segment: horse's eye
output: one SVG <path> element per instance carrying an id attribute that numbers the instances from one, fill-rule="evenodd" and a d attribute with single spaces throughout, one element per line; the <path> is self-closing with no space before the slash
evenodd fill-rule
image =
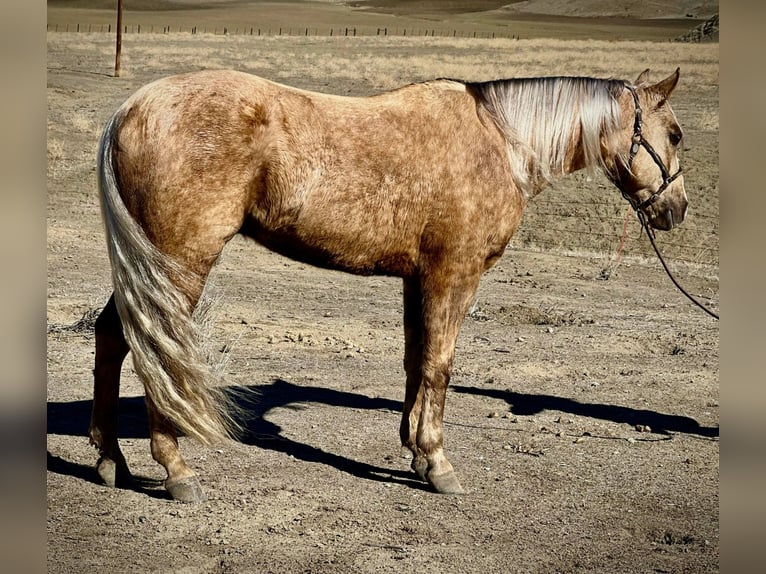
<path id="1" fill-rule="evenodd" d="M 677 132 L 673 131 L 675 132 L 670 132 L 669 136 L 670 142 L 673 146 L 677 146 L 680 142 L 682 138 L 682 134 L 681 132 Z"/>

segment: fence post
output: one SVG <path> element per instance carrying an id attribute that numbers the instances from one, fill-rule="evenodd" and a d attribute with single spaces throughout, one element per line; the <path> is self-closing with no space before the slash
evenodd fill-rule
<path id="1" fill-rule="evenodd" d="M 115 77 L 120 77 L 121 40 L 122 42 L 122 0 L 118 0 L 117 13 L 116 47 L 115 68 L 114 73 Z"/>

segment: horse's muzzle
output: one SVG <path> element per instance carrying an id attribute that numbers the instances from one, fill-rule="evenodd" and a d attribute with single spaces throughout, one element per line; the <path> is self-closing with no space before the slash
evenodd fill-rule
<path id="1" fill-rule="evenodd" d="M 685 218 L 688 206 L 688 200 L 684 197 L 675 202 L 658 202 L 650 207 L 647 211 L 648 220 L 651 226 L 655 229 L 665 231 L 669 231 L 682 223 Z"/>

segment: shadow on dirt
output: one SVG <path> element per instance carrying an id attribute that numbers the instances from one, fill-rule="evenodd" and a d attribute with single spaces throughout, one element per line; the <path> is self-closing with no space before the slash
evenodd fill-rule
<path id="1" fill-rule="evenodd" d="M 347 458 L 304 443 L 285 438 L 281 433 L 281 427 L 265 419 L 267 412 L 279 407 L 293 408 L 299 403 L 315 403 L 361 410 L 387 410 L 401 413 L 402 402 L 381 398 L 372 398 L 357 394 L 320 387 L 307 387 L 294 384 L 277 378 L 269 385 L 238 387 L 230 387 L 228 390 L 240 412 L 237 418 L 243 429 L 243 434 L 237 439 L 242 443 L 290 455 L 302 461 L 325 464 L 352 475 L 369 480 L 399 483 L 428 491 L 426 484 L 415 479 L 412 472 L 380 467 Z"/>
<path id="2" fill-rule="evenodd" d="M 271 410 L 280 407 L 294 408 L 298 403 L 316 403 L 345 408 L 401 412 L 402 404 L 398 401 L 380 398 L 372 398 L 357 394 L 325 388 L 300 386 L 277 378 L 270 384 L 226 388 L 234 403 L 243 432 L 238 439 L 241 443 L 286 454 L 303 461 L 328 465 L 348 474 L 368 480 L 399 483 L 426 490 L 428 486 L 416 480 L 411 472 L 377 466 L 345 457 L 283 436 L 281 427 L 267 420 L 266 415 Z M 506 401 L 515 415 L 531 415 L 546 411 L 556 411 L 619 423 L 648 425 L 657 434 L 683 433 L 713 438 L 719 437 L 719 427 L 703 427 L 692 418 L 612 405 L 583 403 L 570 399 L 547 395 L 525 394 L 510 391 L 461 386 L 451 386 L 452 391 L 489 397 Z M 52 402 L 47 403 L 47 433 L 87 437 L 92 401 L 75 401 L 66 403 Z M 148 439 L 148 423 L 143 396 L 120 398 L 120 439 Z M 66 460 L 47 452 L 47 469 L 52 472 L 69 475 L 90 482 L 101 483 L 93 467 Z M 134 483 L 126 487 L 154 497 L 167 497 L 158 480 L 134 476 Z"/>
<path id="3" fill-rule="evenodd" d="M 265 419 L 268 412 L 279 407 L 291 408 L 300 403 L 317 403 L 353 409 L 402 411 L 401 402 L 318 387 L 304 387 L 277 378 L 271 384 L 226 388 L 234 406 L 237 419 L 242 428 L 242 433 L 238 438 L 238 442 L 286 454 L 303 461 L 325 464 L 360 478 L 384 482 L 395 482 L 426 490 L 428 486 L 415 479 L 412 472 L 376 466 L 347 458 L 283 436 L 281 427 Z M 92 401 L 76 401 L 64 403 L 52 402 L 47 403 L 47 433 L 87 437 Z M 148 420 L 143 396 L 120 398 L 120 439 L 148 439 Z M 68 475 L 95 483 L 101 483 L 93 467 L 67 461 L 48 452 L 47 467 L 49 471 Z M 127 487 L 157 496 L 146 488 L 154 485 L 139 483 Z"/>
<path id="4" fill-rule="evenodd" d="M 512 413 L 521 416 L 534 415 L 546 411 L 556 411 L 586 417 L 633 425 L 639 424 L 649 426 L 654 433 L 666 435 L 673 433 L 693 434 L 708 438 L 719 438 L 719 427 L 704 427 L 692 418 L 678 415 L 671 415 L 649 410 L 612 405 L 592 403 L 582 403 L 572 399 L 548 395 L 528 394 L 504 390 L 462 386 L 451 386 L 451 391 L 489 397 L 506 401 Z"/>

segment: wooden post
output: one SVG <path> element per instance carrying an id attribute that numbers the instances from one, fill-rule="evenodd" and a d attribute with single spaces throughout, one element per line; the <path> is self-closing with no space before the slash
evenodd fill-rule
<path id="1" fill-rule="evenodd" d="M 117 0 L 117 21 L 116 44 L 116 48 L 115 67 L 114 76 L 119 78 L 120 74 L 121 45 L 122 39 L 122 0 Z"/>

